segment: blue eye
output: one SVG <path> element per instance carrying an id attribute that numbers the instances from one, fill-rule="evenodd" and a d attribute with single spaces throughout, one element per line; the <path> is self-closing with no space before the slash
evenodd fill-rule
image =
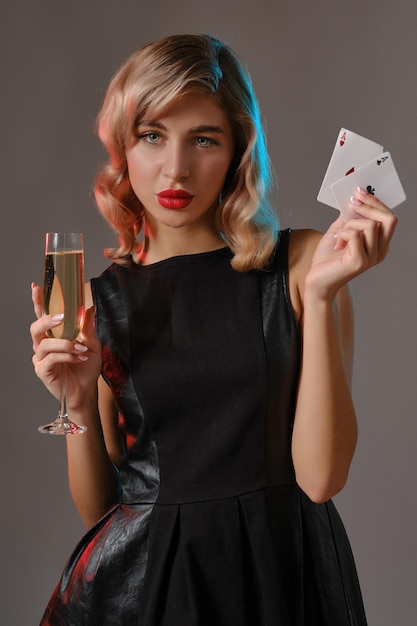
<path id="1" fill-rule="evenodd" d="M 149 131 L 139 135 L 139 139 L 142 139 L 151 144 L 159 143 L 160 137 L 159 133 L 153 131 Z"/>
<path id="2" fill-rule="evenodd" d="M 206 137 L 197 137 L 195 141 L 198 146 L 205 147 L 209 147 L 214 145 L 218 145 L 218 142 L 212 138 Z"/>

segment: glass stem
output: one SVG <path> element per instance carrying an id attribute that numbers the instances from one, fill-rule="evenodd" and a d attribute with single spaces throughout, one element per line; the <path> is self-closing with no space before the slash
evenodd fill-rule
<path id="1" fill-rule="evenodd" d="M 67 414 L 66 397 L 66 380 L 64 364 L 62 364 L 60 374 L 60 401 L 59 418 L 66 420 L 68 416 Z"/>

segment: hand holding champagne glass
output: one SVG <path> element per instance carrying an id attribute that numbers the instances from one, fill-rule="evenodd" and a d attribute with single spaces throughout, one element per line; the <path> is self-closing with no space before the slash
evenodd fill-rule
<path id="1" fill-rule="evenodd" d="M 62 323 L 47 332 L 50 337 L 62 339 L 74 340 L 80 332 L 84 315 L 84 264 L 83 235 L 79 233 L 46 233 L 46 239 L 43 296 L 43 314 L 48 315 L 64 314 Z M 82 433 L 86 431 L 86 427 L 72 423 L 67 414 L 66 401 L 65 368 L 62 364 L 60 378 L 60 406 L 58 415 L 55 421 L 38 428 L 41 433 L 64 435 Z"/>

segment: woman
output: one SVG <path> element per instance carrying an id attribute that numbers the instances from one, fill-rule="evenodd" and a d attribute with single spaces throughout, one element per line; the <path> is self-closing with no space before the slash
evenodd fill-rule
<path id="1" fill-rule="evenodd" d="M 343 526 L 330 499 L 345 486 L 358 432 L 350 390 L 352 359 L 352 314 L 347 282 L 384 259 L 397 222 L 393 213 L 376 198 L 359 189 L 350 202 L 358 217 L 346 223 L 339 217 L 324 235 L 305 230 L 279 232 L 275 215 L 269 204 L 270 171 L 257 104 L 249 79 L 228 47 L 209 36 L 177 35 L 146 46 L 133 55 L 113 78 L 99 117 L 99 134 L 111 158 L 96 180 L 96 198 L 101 212 L 117 233 L 120 247 L 107 251 L 114 264 L 86 289 L 89 302 L 82 333 L 76 342 L 47 338 L 44 333 L 63 319 L 42 315 L 41 289 L 34 285 L 33 298 L 38 319 L 32 326 L 35 371 L 52 394 L 58 396 L 57 371 L 62 362 L 66 365 L 68 409 L 73 419 L 89 427 L 85 435 L 67 438 L 70 488 L 78 511 L 90 529 L 73 554 L 42 618 L 42 624 L 236 626 L 362 625 L 366 623 L 355 568 Z"/>

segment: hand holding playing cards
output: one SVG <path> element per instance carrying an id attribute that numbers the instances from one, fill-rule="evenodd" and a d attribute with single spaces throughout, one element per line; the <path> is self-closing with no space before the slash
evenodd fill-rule
<path id="1" fill-rule="evenodd" d="M 357 187 L 361 187 L 380 198 L 389 208 L 393 209 L 406 200 L 405 193 L 395 167 L 390 152 L 383 152 L 383 146 L 343 128 L 342 127 L 337 141 L 319 193 L 317 199 L 322 202 L 339 210 L 346 221 L 357 217 L 356 213 L 350 209 L 350 198 L 352 193 Z"/>
<path id="2" fill-rule="evenodd" d="M 342 216 L 337 219 L 323 236 L 319 242 L 312 260 L 311 268 L 306 277 L 305 287 L 308 292 L 314 291 L 318 296 L 324 299 L 333 299 L 339 289 L 353 278 L 381 262 L 388 253 L 389 245 L 397 223 L 397 216 L 376 197 L 364 190 L 360 189 L 352 196 L 350 208 L 356 213 L 357 218 L 345 222 Z"/>

